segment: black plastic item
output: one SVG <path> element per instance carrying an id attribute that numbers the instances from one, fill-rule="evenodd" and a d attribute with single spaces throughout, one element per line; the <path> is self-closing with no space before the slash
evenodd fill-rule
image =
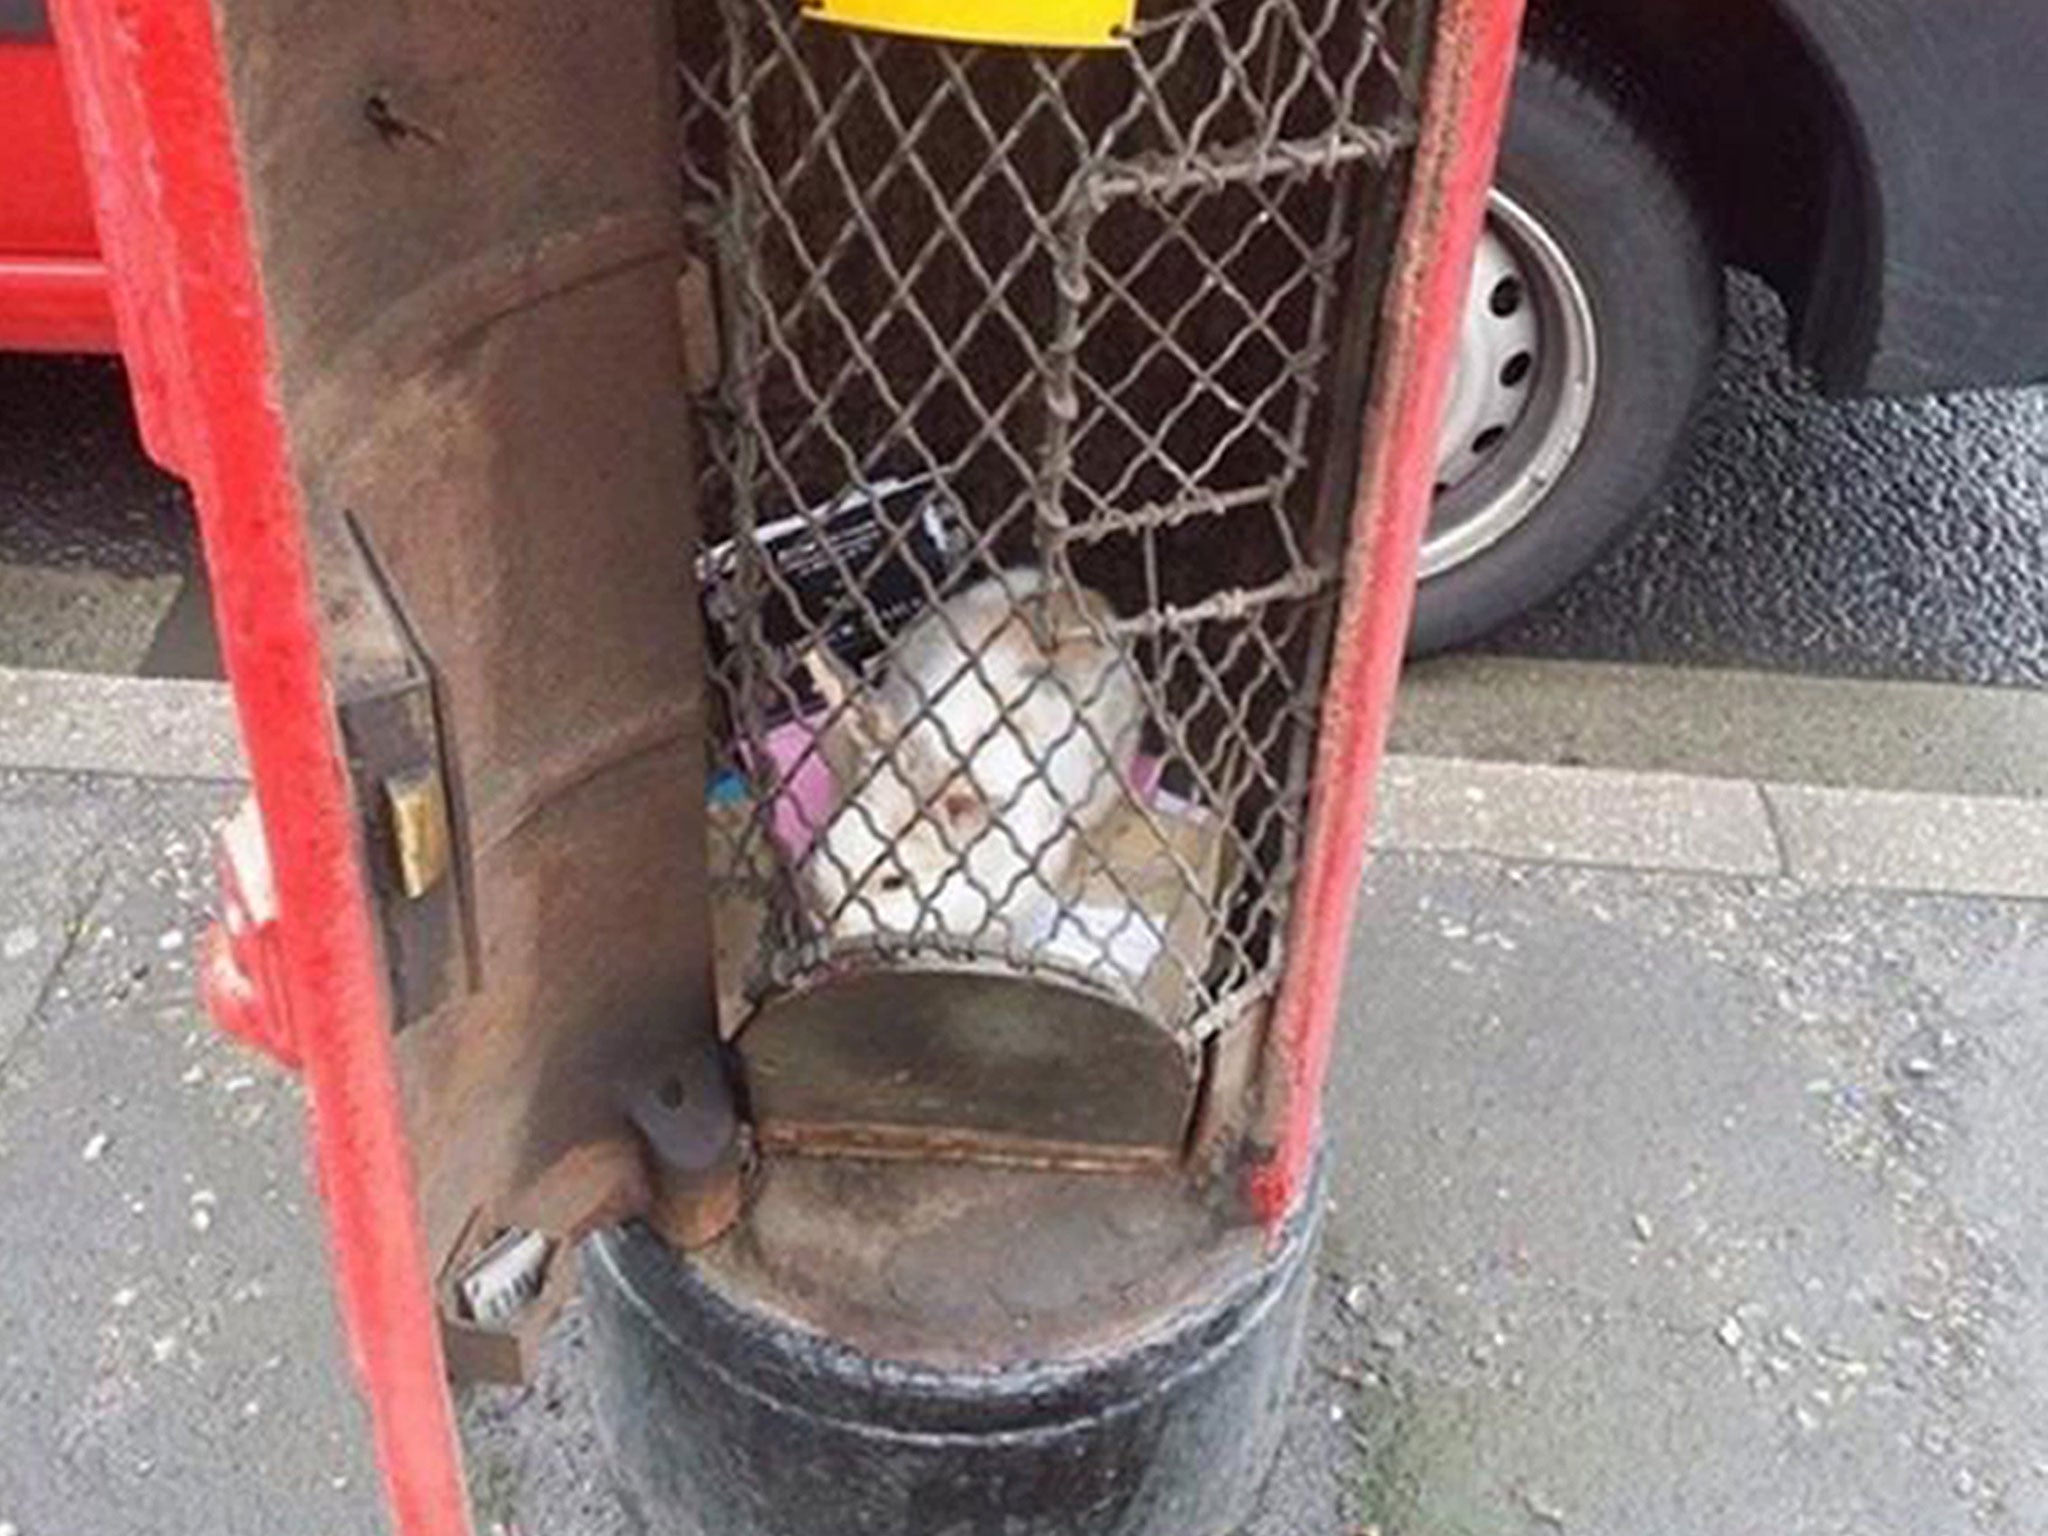
<path id="1" fill-rule="evenodd" d="M 928 1304 L 933 1350 L 892 1349 L 884 1359 L 790 1315 L 791 1296 L 774 1276 L 750 1283 L 752 1258 L 682 1261 L 643 1227 L 604 1232 L 589 1245 L 584 1281 L 594 1343 L 598 1416 L 629 1499 L 652 1536 L 1221 1536 L 1249 1520 L 1279 1444 L 1304 1333 L 1319 1195 L 1271 1250 L 1250 1233 L 1207 1244 L 1205 1259 L 1167 1263 L 1166 1304 L 1155 1272 L 1140 1307 L 1088 1327 L 1092 1279 L 1078 1279 L 1052 1304 L 1064 1342 L 1039 1358 L 1017 1358 L 1013 1338 L 991 1337 L 984 1362 L 929 1363 L 971 1353 L 976 1319 L 942 1296 Z M 840 1312 L 851 1334 L 920 1327 L 915 1306 L 877 1317 L 877 1296 L 917 1290 L 916 1260 L 885 1244 L 832 1266 L 834 1247 L 875 1210 L 816 1236 L 806 1255 L 821 1291 L 802 1312 Z M 1026 1193 L 1011 1232 L 1015 1269 L 1059 1276 L 1063 1241 L 1103 1243 L 1093 1216 L 1046 1221 Z M 1191 1232 L 1160 1238 L 1176 1216 L 1107 1216 L 1123 1227 L 1133 1269 L 1153 1261 L 1142 1249 L 1187 1241 Z M 757 1210 L 739 1247 L 777 1244 L 777 1215 Z M 976 1267 L 976 1237 L 948 1232 L 937 1247 L 954 1249 L 962 1273 Z M 821 1181 L 856 1177 L 840 1168 L 801 1174 L 825 1195 Z M 993 1175 L 979 1170 L 938 1176 L 984 1183 Z M 956 1209 L 957 1187 L 936 1205 Z"/>
<path id="2" fill-rule="evenodd" d="M 770 518 L 754 532 L 776 576 L 759 609 L 759 640 L 777 659 L 764 717 L 776 723 L 821 704 L 801 655 L 813 637 L 826 639 L 840 659 L 858 671 L 886 648 L 890 637 L 928 608 L 934 592 L 945 592 L 977 568 L 966 550 L 961 514 L 932 475 L 883 478 L 800 512 Z M 727 537 L 699 558 L 708 641 L 715 665 L 724 666 L 734 647 L 749 643 L 740 615 L 747 609 L 735 540 Z"/>

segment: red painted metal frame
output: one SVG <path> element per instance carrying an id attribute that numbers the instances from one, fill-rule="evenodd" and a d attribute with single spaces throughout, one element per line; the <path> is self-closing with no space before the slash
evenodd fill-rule
<path id="1" fill-rule="evenodd" d="M 1438 435 L 1472 263 L 1490 190 L 1516 55 L 1523 0 L 1446 0 L 1439 17 L 1412 185 L 1381 316 L 1374 390 L 1338 641 L 1334 648 L 1313 774 L 1314 796 L 1290 933 L 1288 971 L 1276 1008 L 1267 1060 L 1280 1076 L 1277 1145 L 1251 1178 L 1252 1200 L 1262 1219 L 1276 1232 L 1305 1194 L 1316 1145 L 1375 793 L 1413 606 L 1419 548 L 1430 508 Z"/>
<path id="2" fill-rule="evenodd" d="M 389 1041 L 392 1034 L 320 643 L 303 516 L 283 426 L 269 392 L 270 354 L 261 288 L 209 0 L 58 0 L 56 22 L 91 172 L 118 315 L 149 448 L 193 486 L 221 638 L 269 848 L 277 916 L 268 933 L 285 1018 L 273 1020 L 309 1081 L 315 1167 L 328 1215 L 340 1312 L 372 1414 L 373 1440 L 401 1536 L 466 1536 L 470 1525 Z"/>
<path id="3" fill-rule="evenodd" d="M 56 49 L 45 41 L 0 42 L 0 192 L 0 350 L 111 351 L 118 344 L 104 266 L 99 257 L 90 195 Z"/>

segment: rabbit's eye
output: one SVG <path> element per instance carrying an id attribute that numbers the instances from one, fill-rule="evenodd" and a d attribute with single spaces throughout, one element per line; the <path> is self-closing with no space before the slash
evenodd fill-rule
<path id="1" fill-rule="evenodd" d="M 879 881 L 879 887 L 882 891 L 891 892 L 897 891 L 907 888 L 909 882 L 906 876 L 900 873 L 892 873 L 882 877 Z"/>

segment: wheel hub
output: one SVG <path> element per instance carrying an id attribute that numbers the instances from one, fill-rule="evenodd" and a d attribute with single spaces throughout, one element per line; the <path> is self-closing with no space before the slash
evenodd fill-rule
<path id="1" fill-rule="evenodd" d="M 1598 371 L 1597 339 L 1590 297 L 1560 245 L 1524 206 L 1496 188 L 1478 248 L 1439 447 L 1435 502 L 1421 552 L 1420 575 L 1426 580 L 1467 562 L 1503 539 L 1536 511 L 1576 452 L 1590 420 Z"/>

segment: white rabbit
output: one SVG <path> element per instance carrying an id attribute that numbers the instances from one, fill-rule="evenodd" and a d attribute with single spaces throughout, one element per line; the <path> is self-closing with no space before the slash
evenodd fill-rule
<path id="1" fill-rule="evenodd" d="M 808 660 L 828 709 L 819 744 L 838 781 L 840 800 L 803 864 L 808 898 L 833 937 L 919 934 L 1032 946 L 1044 941 L 1059 914 L 1064 880 L 1083 834 L 1117 803 L 1138 743 L 1144 712 L 1134 665 L 1106 631 L 1114 616 L 1106 600 L 1088 589 L 1062 590 L 1037 570 L 1017 570 L 984 580 L 935 606 L 900 637 L 875 687 L 866 691 L 820 645 Z"/>

